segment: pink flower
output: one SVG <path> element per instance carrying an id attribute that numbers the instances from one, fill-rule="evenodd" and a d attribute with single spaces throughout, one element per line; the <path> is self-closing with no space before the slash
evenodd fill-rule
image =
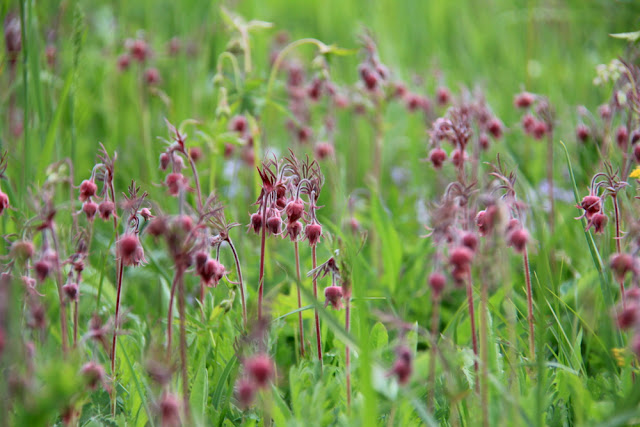
<path id="1" fill-rule="evenodd" d="M 274 374 L 274 370 L 273 363 L 269 356 L 265 354 L 257 354 L 245 360 L 244 365 L 246 372 L 259 388 L 266 388 L 268 385 Z"/>
<path id="2" fill-rule="evenodd" d="M 339 310 L 343 308 L 342 300 L 343 298 L 343 291 L 341 286 L 330 286 L 326 288 L 324 293 L 326 298 L 325 303 L 325 308 L 330 304 L 335 310 Z"/>
<path id="3" fill-rule="evenodd" d="M 126 266 L 138 266 L 147 262 L 144 256 L 144 251 L 137 234 L 124 234 L 117 243 L 117 255 L 121 262 Z"/>
<path id="4" fill-rule="evenodd" d="M 81 184 L 79 188 L 80 189 L 79 200 L 83 202 L 96 195 L 97 189 L 97 185 L 91 180 L 84 180 Z"/>

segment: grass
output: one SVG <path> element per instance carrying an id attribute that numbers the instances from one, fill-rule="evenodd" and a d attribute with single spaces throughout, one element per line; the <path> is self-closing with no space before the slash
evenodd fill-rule
<path id="1" fill-rule="evenodd" d="M 634 331 L 619 331 L 615 317 L 621 309 L 620 289 L 607 260 L 617 252 L 611 200 L 603 199 L 610 222 L 602 235 L 594 235 L 577 208 L 593 175 L 604 170 L 604 160 L 625 171 L 631 170 L 614 142 L 605 155 L 593 141 L 582 145 L 575 136 L 579 104 L 594 112 L 612 96 L 613 85 L 593 85 L 597 65 L 634 54 L 632 46 L 607 34 L 637 30 L 638 5 L 630 1 L 467 1 L 452 3 L 417 1 L 245 1 L 241 2 L 67 1 L 56 4 L 1 0 L 0 12 L 21 22 L 22 49 L 14 69 L 6 45 L 0 52 L 1 115 L 0 146 L 9 155 L 0 189 L 9 196 L 11 208 L 2 213 L 4 272 L 0 289 L 0 319 L 1 404 L 11 425 L 170 425 L 176 420 L 186 425 L 631 425 L 640 421 Z M 490 113 L 504 122 L 504 136 L 478 157 L 478 180 L 466 206 L 439 211 L 448 183 L 471 184 L 473 171 L 446 163 L 441 171 L 424 161 L 432 147 L 427 131 L 448 109 L 435 105 L 427 116 L 408 110 L 403 100 L 384 99 L 360 88 L 358 65 L 373 60 L 360 51 L 364 33 L 372 35 L 380 61 L 413 92 L 433 99 L 437 87 L 447 86 L 455 98 L 481 88 Z M 208 254 L 226 266 L 225 279 L 201 295 L 197 269 L 180 257 L 193 249 L 179 246 L 169 237 L 191 238 L 174 230 L 154 239 L 139 209 L 118 205 L 117 233 L 139 232 L 147 265 L 125 268 L 120 295 L 113 222 L 88 222 L 69 179 L 77 186 L 92 173 L 101 142 L 114 155 L 114 194 L 121 203 L 132 181 L 145 192 L 152 215 L 169 220 L 185 213 L 214 240 Z M 316 213 L 324 234 L 317 247 L 256 234 L 244 229 L 265 185 L 255 169 L 263 159 L 288 157 L 290 148 L 299 161 L 316 158 L 324 179 Z M 455 229 L 478 232 L 470 216 L 498 201 L 488 189 L 497 153 L 508 170 L 517 174 L 513 192 L 524 206 L 509 211 L 530 233 L 527 256 L 531 271 L 533 326 L 527 323 L 529 307 L 522 255 L 513 251 L 500 230 L 483 238 L 470 266 L 470 290 L 479 329 L 480 353 L 474 355 L 466 289 L 457 285 L 447 257 L 457 241 L 439 237 L 438 222 L 453 219 Z M 35 284 L 35 294 L 21 284 L 20 275 L 35 276 L 32 268 L 56 234 L 61 262 L 84 253 L 79 302 L 79 342 L 66 354 L 62 352 L 61 311 L 55 275 Z M 555 113 L 552 141 L 555 211 L 551 221 L 546 207 L 547 145 L 523 133 L 513 96 L 524 90 L 546 96 Z M 300 106 L 292 102 L 285 68 L 298 59 L 310 77 L 327 75 L 350 100 L 370 107 L 338 109 L 326 98 Z M 202 157 L 182 171 L 190 185 L 170 197 L 157 159 L 178 136 L 168 133 L 165 118 L 187 136 L 185 156 L 200 148 Z M 619 194 L 623 251 L 636 255 L 635 183 Z M 325 308 L 323 290 L 333 278 L 351 291 L 349 326 L 341 311 Z M 122 72 L 117 62 L 128 38 L 147 40 L 152 53 L 144 65 L 134 61 Z M 431 335 L 435 301 L 426 279 L 434 270 L 446 273 L 447 285 L 438 301 L 437 334 Z M 317 278 L 319 299 L 315 300 L 308 272 L 334 255 L 339 273 Z M 78 372 L 90 360 L 104 366 L 104 383 L 93 389 Z M 269 59 L 280 30 L 295 43 L 274 69 Z M 264 386 L 245 361 L 264 352 L 272 362 Z M 410 379 L 403 385 L 396 366 L 400 347 L 411 350 Z M 172 319 L 175 340 L 167 347 L 167 319 L 175 271 L 180 271 Z M 618 124 L 639 125 L 635 112 L 617 112 L 607 134 L 613 142 Z M 13 241 L 29 239 L 36 249 L 31 261 L 10 253 Z M 286 122 L 307 124 L 313 131 L 312 143 L 299 143 Z M 111 369 L 110 349 L 117 299 L 121 299 L 114 373 Z M 260 384 L 246 406 L 235 387 L 243 378 Z M 162 82 L 150 88 L 142 74 L 149 65 L 158 68 Z M 320 159 L 313 143 L 330 141 L 336 155 Z M 234 115 L 247 116 L 246 132 L 229 129 Z M 48 209 L 55 209 L 55 226 L 38 229 Z M 318 319 L 323 361 L 317 361 L 315 315 Z M 78 277 L 67 262 L 59 271 L 65 281 Z M 212 192 L 225 208 L 223 216 L 205 197 Z M 80 235 L 92 236 L 88 252 L 78 248 Z M 176 56 L 166 51 L 173 36 L 181 42 Z M 55 46 L 55 65 L 48 65 L 45 52 Z M 241 293 L 234 256 L 236 249 L 242 272 Z M 25 122 L 22 132 L 11 133 L 17 117 Z M 100 317 L 103 329 L 89 327 L 93 315 Z M 627 292 L 635 286 L 637 273 L 627 276 Z M 66 303 L 67 321 L 72 326 L 72 304 Z M 327 117 L 335 121 L 335 132 L 323 125 Z M 246 298 L 248 321 L 243 320 L 242 298 Z M 198 215 L 210 208 L 211 223 Z M 474 141 L 483 125 L 473 124 Z M 312 194 L 302 192 L 308 210 Z"/>

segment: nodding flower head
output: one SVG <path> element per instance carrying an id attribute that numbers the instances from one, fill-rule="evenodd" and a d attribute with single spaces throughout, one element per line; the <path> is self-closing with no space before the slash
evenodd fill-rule
<path id="1" fill-rule="evenodd" d="M 534 138 L 538 140 L 542 139 L 547 133 L 549 130 L 547 125 L 544 121 L 538 120 L 534 123 L 531 133 Z"/>
<path id="2" fill-rule="evenodd" d="M 248 128 L 248 124 L 247 120 L 244 116 L 240 115 L 236 115 L 230 120 L 229 125 L 229 130 L 234 131 L 242 135 Z"/>
<path id="3" fill-rule="evenodd" d="M 93 180 L 83 180 L 79 188 L 79 200 L 83 202 L 90 198 L 95 196 L 98 188 Z"/>
<path id="4" fill-rule="evenodd" d="M 24 240 L 17 240 L 12 243 L 10 251 L 11 257 L 15 259 L 16 258 L 22 260 L 29 259 L 33 256 L 34 252 L 34 246 L 31 242 Z"/>
<path id="5" fill-rule="evenodd" d="M 451 96 L 451 94 L 448 88 L 444 87 L 438 87 L 437 91 L 436 92 L 436 96 L 437 102 L 439 106 L 444 106 L 448 104 L 450 100 Z"/>
<path id="6" fill-rule="evenodd" d="M 53 268 L 51 262 L 43 257 L 43 258 L 39 260 L 34 264 L 34 268 L 38 281 L 43 282 L 48 276 Z"/>
<path id="7" fill-rule="evenodd" d="M 77 301 L 79 297 L 79 289 L 78 284 L 74 283 L 67 283 L 62 288 L 65 294 L 70 301 Z"/>
<path id="8" fill-rule="evenodd" d="M 452 163 L 457 167 L 461 167 L 464 163 L 464 162 L 468 160 L 468 157 L 467 152 L 459 148 L 457 148 L 452 152 L 451 159 Z"/>
<path id="9" fill-rule="evenodd" d="M 160 155 L 159 159 L 160 165 L 159 168 L 163 171 L 167 170 L 171 160 L 171 156 L 168 152 L 164 152 Z"/>
<path id="10" fill-rule="evenodd" d="M 274 374 L 273 362 L 269 356 L 265 354 L 257 354 L 244 361 L 245 370 L 248 375 L 255 383 L 258 387 L 263 389 L 267 387 Z"/>
<path id="11" fill-rule="evenodd" d="M 636 274 L 638 270 L 637 269 L 636 259 L 631 255 L 627 253 L 621 253 L 615 254 L 610 258 L 610 266 L 615 276 L 618 281 L 622 281 L 628 273 Z"/>
<path id="12" fill-rule="evenodd" d="M 180 427 L 182 424 L 180 420 L 180 402 L 177 396 L 171 393 L 165 392 L 162 396 L 159 405 L 159 409 L 161 414 L 162 424 L 163 427 Z"/>
<path id="13" fill-rule="evenodd" d="M 526 245 L 530 239 L 529 233 L 526 229 L 522 228 L 517 228 L 508 234 L 507 238 L 508 240 L 508 245 L 513 247 L 515 251 L 519 253 L 523 253 L 526 248 Z"/>
<path id="14" fill-rule="evenodd" d="M 298 199 L 290 201 L 285 207 L 285 211 L 287 218 L 289 222 L 294 222 L 299 220 L 303 216 L 304 212 L 304 204 L 302 200 L 298 198 Z"/>
<path id="15" fill-rule="evenodd" d="M 167 231 L 167 223 L 165 217 L 158 216 L 153 219 L 148 226 L 146 230 L 150 234 L 155 237 L 162 235 Z"/>
<path id="16" fill-rule="evenodd" d="M 316 157 L 320 160 L 324 160 L 333 157 L 335 152 L 334 145 L 329 142 L 320 142 L 316 144 L 314 152 Z"/>
<path id="17" fill-rule="evenodd" d="M 536 97 L 532 94 L 527 92 L 523 92 L 518 94 L 514 97 L 514 105 L 518 108 L 523 108 L 521 109 L 527 108 L 532 105 Z"/>
<path id="18" fill-rule="evenodd" d="M 471 262 L 473 258 L 473 252 L 468 248 L 464 246 L 460 246 L 453 249 L 450 253 L 449 258 L 449 262 L 453 269 L 452 274 L 454 278 L 457 282 L 462 282 L 471 271 Z"/>
<path id="19" fill-rule="evenodd" d="M 330 286 L 325 289 L 325 308 L 330 304 L 334 309 L 339 310 L 343 308 L 342 300 L 343 298 L 343 290 L 341 286 Z"/>
<path id="20" fill-rule="evenodd" d="M 113 215 L 115 215 L 115 205 L 112 201 L 108 200 L 104 200 L 99 204 L 98 209 L 99 214 L 101 218 L 102 219 L 106 221 L 107 220 Z"/>
<path id="21" fill-rule="evenodd" d="M 86 216 L 88 221 L 93 221 L 98 210 L 98 204 L 90 200 L 88 200 L 83 203 L 82 207 L 82 211 L 84 212 Z"/>
<path id="22" fill-rule="evenodd" d="M 435 169 L 440 169 L 447 158 L 447 154 L 442 148 L 438 147 L 433 149 L 429 152 L 429 159 L 433 165 Z"/>
<path id="23" fill-rule="evenodd" d="M 129 68 L 131 61 L 131 57 L 129 54 L 125 53 L 119 56 L 117 60 L 117 66 L 119 71 L 121 72 L 125 71 Z"/>
<path id="24" fill-rule="evenodd" d="M 322 227 L 319 223 L 314 221 L 305 227 L 305 235 L 311 246 L 313 246 L 317 244 L 319 240 L 322 235 Z"/>
<path id="25" fill-rule="evenodd" d="M 623 309 L 618 312 L 617 319 L 618 326 L 622 329 L 628 329 L 638 324 L 639 320 L 640 308 L 637 303 L 631 302 L 626 305 Z"/>
<path id="26" fill-rule="evenodd" d="M 243 377 L 238 380 L 235 387 L 235 395 L 241 409 L 246 410 L 253 404 L 257 390 L 256 384 L 248 378 Z"/>
<path id="27" fill-rule="evenodd" d="M 196 270 L 198 274 L 202 274 L 202 270 L 205 264 L 209 258 L 209 254 L 205 251 L 198 251 L 194 256 L 194 258 Z"/>
<path id="28" fill-rule="evenodd" d="M 285 233 L 285 237 L 289 237 L 293 243 L 294 242 L 297 241 L 300 236 L 302 232 L 302 227 L 303 229 L 302 223 L 299 221 L 294 221 L 292 222 L 288 222 L 286 226 Z"/>
<path id="29" fill-rule="evenodd" d="M 527 114 L 522 117 L 521 122 L 522 127 L 525 132 L 525 133 L 530 134 L 532 133 L 537 121 L 534 116 L 530 114 Z"/>
<path id="30" fill-rule="evenodd" d="M 616 133 L 616 141 L 619 147 L 623 149 L 626 149 L 629 138 L 629 134 L 626 126 L 622 125 L 617 128 Z"/>
<path id="31" fill-rule="evenodd" d="M 608 217 L 604 214 L 599 212 L 592 215 L 587 224 L 585 231 L 587 231 L 593 227 L 595 234 L 602 234 L 608 222 Z"/>
<path id="32" fill-rule="evenodd" d="M 483 210 L 479 211 L 476 216 L 475 221 L 480 235 L 485 236 L 489 235 L 493 230 L 498 219 L 499 211 L 497 206 L 492 205 Z"/>
<path id="33" fill-rule="evenodd" d="M 280 213 L 277 209 L 272 209 L 267 219 L 266 224 L 266 228 L 269 233 L 276 235 L 281 232 L 282 222 L 281 218 Z"/>
<path id="34" fill-rule="evenodd" d="M 7 195 L 8 194 L 6 194 L 0 190 L 0 216 L 9 206 L 9 199 Z"/>
<path id="35" fill-rule="evenodd" d="M 248 225 L 249 230 L 253 230 L 257 235 L 259 233 L 262 226 L 262 216 L 260 212 L 256 212 L 258 213 L 251 214 L 250 221 Z"/>
<path id="36" fill-rule="evenodd" d="M 90 390 L 96 390 L 99 385 L 104 383 L 106 375 L 103 366 L 95 362 L 88 362 L 83 365 L 80 371 L 86 382 L 87 386 Z"/>
<path id="37" fill-rule="evenodd" d="M 182 190 L 186 188 L 188 182 L 186 177 L 181 173 L 171 173 L 166 176 L 165 183 L 167 185 L 170 195 L 174 196 L 178 196 Z"/>
<path id="38" fill-rule="evenodd" d="M 128 45 L 130 54 L 136 61 L 140 62 L 144 62 L 148 57 L 150 53 L 149 47 L 146 41 L 139 39 L 128 42 Z"/>
<path id="39" fill-rule="evenodd" d="M 475 252 L 476 249 L 478 244 L 478 239 L 475 233 L 471 232 L 465 232 L 461 239 L 463 246 L 464 246 Z"/>
<path id="40" fill-rule="evenodd" d="M 435 297 L 440 296 L 446 284 L 446 278 L 442 273 L 438 272 L 434 272 L 429 275 L 428 283 Z"/>
<path id="41" fill-rule="evenodd" d="M 412 355 L 410 350 L 405 346 L 399 346 L 396 350 L 397 357 L 392 368 L 387 375 L 396 377 L 400 385 L 406 385 L 409 381 L 413 370 L 412 367 Z"/>
<path id="42" fill-rule="evenodd" d="M 586 196 L 582 199 L 581 203 L 578 207 L 584 209 L 584 216 L 589 220 L 592 216 L 601 211 L 601 198 L 595 195 L 591 194 Z"/>
<path id="43" fill-rule="evenodd" d="M 586 142 L 588 139 L 590 135 L 590 133 L 589 129 L 585 124 L 581 123 L 576 127 L 576 136 L 578 140 L 582 142 Z"/>
<path id="44" fill-rule="evenodd" d="M 222 279 L 226 271 L 223 265 L 215 259 L 211 258 L 204 263 L 200 275 L 205 285 L 210 286 L 216 287 L 221 279 Z"/>
<path id="45" fill-rule="evenodd" d="M 503 125 L 501 121 L 497 118 L 493 117 L 489 122 L 487 126 L 487 128 L 488 132 L 492 135 L 494 139 L 499 139 L 502 137 L 503 129 Z"/>
<path id="46" fill-rule="evenodd" d="M 144 251 L 137 234 L 128 233 L 121 237 L 117 244 L 117 255 L 121 262 L 126 266 L 138 266 L 147 262 L 144 256 Z"/>
<path id="47" fill-rule="evenodd" d="M 161 80 L 160 74 L 157 68 L 149 68 L 144 71 L 144 79 L 147 84 L 151 86 L 159 84 Z"/>

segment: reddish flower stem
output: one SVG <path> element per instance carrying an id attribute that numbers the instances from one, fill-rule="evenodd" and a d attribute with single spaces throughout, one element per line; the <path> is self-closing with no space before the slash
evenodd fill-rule
<path id="1" fill-rule="evenodd" d="M 111 356 L 111 368 L 112 376 L 114 379 L 114 384 L 112 388 L 112 415 L 115 416 L 116 408 L 116 398 L 117 388 L 115 382 L 116 375 L 115 368 L 116 357 L 117 335 L 119 312 L 123 274 L 124 264 L 120 261 L 118 261 L 117 286 L 117 293 L 115 317 L 114 325 L 114 329 L 112 341 Z"/>
<path id="2" fill-rule="evenodd" d="M 52 225 L 51 229 L 49 228 L 52 239 L 54 245 L 54 249 L 57 255 L 56 272 L 56 283 L 58 292 L 60 308 L 61 334 L 61 342 L 63 353 L 66 357 L 68 351 L 67 320 L 66 305 L 62 288 L 63 284 L 62 271 L 59 260 L 60 253 L 57 238 Z"/>
<path id="3" fill-rule="evenodd" d="M 188 152 L 184 152 L 189 161 L 192 171 L 194 177 L 194 181 L 196 186 L 197 199 L 198 203 L 198 208 L 199 212 L 203 210 L 202 194 L 198 175 L 194 160 L 191 157 Z"/>
<path id="4" fill-rule="evenodd" d="M 262 319 L 262 309 L 264 286 L 264 275 L 265 255 L 266 233 L 266 212 L 267 202 L 266 197 L 263 197 L 262 204 L 262 213 L 261 236 L 261 255 L 260 259 L 259 282 L 258 305 L 258 320 Z"/>
<path id="5" fill-rule="evenodd" d="M 431 338 L 432 340 L 430 349 L 429 374 L 427 385 L 428 393 L 427 403 L 429 411 L 433 414 L 435 407 L 435 401 L 434 397 L 435 391 L 435 373 L 436 367 L 437 345 L 437 335 L 439 331 L 440 303 L 440 297 L 439 295 L 435 297 L 431 319 Z"/>
<path id="6" fill-rule="evenodd" d="M 236 250 L 230 238 L 227 238 L 227 243 L 228 243 L 233 255 L 237 273 L 241 297 L 242 310 L 243 320 L 243 326 L 246 330 L 247 324 L 247 319 L 246 300 L 244 288 L 244 284 L 241 269 L 238 255 Z"/>
<path id="7" fill-rule="evenodd" d="M 525 246 L 523 253 L 523 265 L 525 276 L 526 287 L 527 293 L 528 315 L 527 319 L 529 326 L 529 334 L 530 356 L 532 361 L 535 357 L 535 346 L 534 325 L 533 302 L 532 287 L 531 282 L 529 262 L 527 250 Z"/>
<path id="8" fill-rule="evenodd" d="M 186 319 L 185 312 L 185 301 L 184 288 L 183 271 L 181 267 L 177 268 L 176 275 L 178 278 L 178 303 L 180 322 L 180 351 L 183 397 L 183 406 L 186 420 L 190 420 L 189 401 L 189 390 L 187 364 L 187 359 L 186 350 L 187 346 L 186 341 L 186 332 L 185 323 Z"/>
<path id="9" fill-rule="evenodd" d="M 616 243 L 616 250 L 619 255 L 622 251 L 621 250 L 621 233 L 620 220 L 619 205 L 616 193 L 612 196 L 614 208 L 615 219 L 616 231 L 616 235 L 615 239 Z M 623 308 L 626 308 L 625 295 L 624 278 L 622 278 L 619 283 L 620 289 Z"/>
<path id="10" fill-rule="evenodd" d="M 167 330 L 167 360 L 170 360 L 172 339 L 172 327 L 173 309 L 173 305 L 175 294 L 176 289 L 178 281 L 178 273 L 177 270 L 171 287 L 169 303 L 168 307 Z"/>
<path id="11" fill-rule="evenodd" d="M 467 279 L 467 289 L 468 307 L 470 319 L 472 342 L 473 349 L 476 360 L 474 360 L 474 368 L 477 375 L 478 369 L 478 363 L 477 359 L 479 355 L 478 351 L 478 347 L 476 331 L 475 318 L 475 313 L 473 295 L 473 291 L 471 277 L 471 272 L 469 272 Z"/>
<path id="12" fill-rule="evenodd" d="M 297 285 L 297 291 L 298 309 L 300 310 L 302 305 L 301 296 L 301 292 L 300 288 L 301 280 L 300 261 L 299 254 L 299 246 L 297 241 L 294 242 L 295 257 L 296 263 Z M 304 332 L 303 325 L 302 312 L 300 311 L 298 313 L 299 324 L 300 342 L 300 347 L 301 355 L 304 359 L 305 355 L 305 349 Z"/>
<path id="13" fill-rule="evenodd" d="M 322 349 L 321 340 L 321 332 L 320 325 L 319 316 L 317 308 L 315 308 L 315 320 L 316 338 L 317 352 L 321 367 L 322 367 L 323 363 Z M 312 245 L 312 269 L 317 269 L 316 245 Z M 317 280 L 315 274 L 312 280 L 314 297 L 317 301 L 318 297 L 317 286 Z"/>

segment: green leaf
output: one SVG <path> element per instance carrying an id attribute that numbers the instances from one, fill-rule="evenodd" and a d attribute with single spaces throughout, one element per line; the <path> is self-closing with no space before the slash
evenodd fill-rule
<path id="1" fill-rule="evenodd" d="M 638 41 L 640 38 L 640 31 L 636 31 L 634 32 L 614 33 L 608 35 L 614 38 L 626 40 L 632 43 Z"/>
<path id="2" fill-rule="evenodd" d="M 192 409 L 192 413 L 198 425 L 204 425 L 206 407 L 208 392 L 208 374 L 206 366 L 206 352 L 201 355 L 201 362 L 191 389 L 190 404 Z"/>
<path id="3" fill-rule="evenodd" d="M 374 350 L 380 350 L 388 345 L 388 333 L 385 327 L 381 322 L 377 322 L 371 330 L 370 339 L 371 348 Z"/>

